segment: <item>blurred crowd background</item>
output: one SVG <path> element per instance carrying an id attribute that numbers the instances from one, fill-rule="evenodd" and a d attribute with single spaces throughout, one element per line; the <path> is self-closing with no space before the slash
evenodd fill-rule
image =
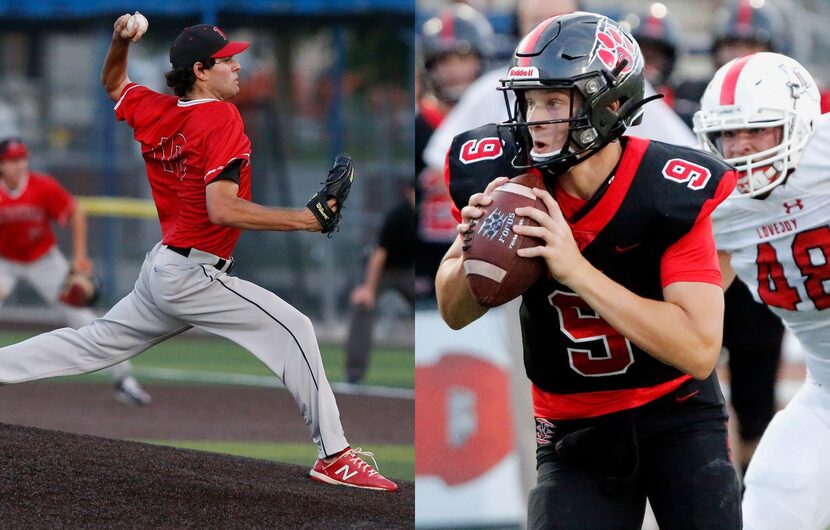
<path id="1" fill-rule="evenodd" d="M 674 40 L 678 49 L 678 59 L 674 75 L 678 78 L 693 78 L 709 76 L 714 73 L 709 57 L 713 45 L 720 32 L 724 31 L 729 12 L 741 3 L 736 0 L 703 0 L 692 2 L 681 0 L 663 0 L 659 3 L 648 0 L 581 0 L 576 3 L 579 9 L 596 12 L 621 21 L 633 16 L 643 19 L 657 3 L 664 8 L 657 7 L 658 16 L 666 18 L 675 32 L 668 40 Z M 816 75 L 826 79 L 830 73 L 830 65 L 821 59 L 830 51 L 830 41 L 825 34 L 826 23 L 830 15 L 830 4 L 822 0 L 752 0 L 745 3 L 754 9 L 759 9 L 773 19 L 771 37 L 780 51 L 794 56 Z M 417 0 L 417 22 L 422 23 L 448 5 L 455 3 L 466 3 L 485 15 L 492 25 L 495 35 L 493 47 L 497 59 L 509 57 L 515 46 L 515 12 L 518 0 L 466 0 L 462 2 L 443 0 Z"/>
<path id="2" fill-rule="evenodd" d="M 234 39 L 251 41 L 251 48 L 239 57 L 241 95 L 235 100 L 253 145 L 253 200 L 266 205 L 302 207 L 323 181 L 336 152 L 347 151 L 356 159 L 357 176 L 341 231 L 329 240 L 319 234 L 244 232 L 235 253 L 238 274 L 274 291 L 320 323 L 321 329 L 343 326 L 351 289 L 362 280 L 366 256 L 377 240 L 384 213 L 399 200 L 412 178 L 414 51 L 414 4 L 411 0 L 321 1 L 264 2 L 259 0 L 166 2 L 153 0 L 118 2 L 0 0 L 0 137 L 20 136 L 30 148 L 32 169 L 54 175 L 70 192 L 81 198 L 90 218 L 89 250 L 103 287 L 99 307 L 104 310 L 130 291 L 144 254 L 161 237 L 139 149 L 127 126 L 117 121 L 98 79 L 117 15 L 138 10 L 148 17 L 151 27 L 140 43 L 131 46 L 128 73 L 132 80 L 163 92 L 170 43 L 186 25 L 216 23 Z M 42 302 L 22 284 L 5 305 L 19 308 Z M 411 312 L 393 300 L 388 312 L 408 327 L 411 347 Z M 2 311 L 2 319 L 21 315 L 20 311 Z M 67 249 L 68 232 L 63 230 L 61 247 Z M 112 198 L 139 200 L 125 203 Z"/>
<path id="3" fill-rule="evenodd" d="M 680 132 L 689 139 L 659 137 L 665 141 L 691 145 L 695 142 L 691 134 L 692 118 L 705 88 L 717 68 L 732 58 L 757 51 L 774 51 L 795 57 L 810 71 L 820 84 L 824 113 L 830 108 L 830 64 L 825 59 L 830 53 L 830 40 L 826 36 L 826 23 L 830 18 L 830 3 L 817 0 L 703 0 L 698 2 L 633 0 L 417 0 L 416 24 L 418 36 L 416 93 L 418 112 L 416 119 L 416 169 L 419 175 L 420 235 L 421 243 L 417 273 L 421 304 L 433 302 L 431 285 L 438 262 L 454 236 L 455 223 L 447 214 L 448 197 L 443 189 L 443 155 L 453 134 L 504 118 L 504 105 L 495 90 L 501 70 L 505 71 L 519 38 L 549 15 L 577 10 L 593 11 L 619 21 L 636 37 L 646 57 L 646 76 L 653 88 L 664 95 L 663 102 L 686 123 L 688 130 Z M 459 101 L 465 101 L 465 90 L 477 79 L 479 109 L 461 104 L 448 125 L 441 129 L 441 139 L 430 144 L 431 136 Z M 492 97 L 484 104 L 485 83 L 492 84 Z M 455 128 L 463 122 L 464 126 L 450 134 L 447 130 Z M 649 136 L 644 130 L 631 133 Z"/>

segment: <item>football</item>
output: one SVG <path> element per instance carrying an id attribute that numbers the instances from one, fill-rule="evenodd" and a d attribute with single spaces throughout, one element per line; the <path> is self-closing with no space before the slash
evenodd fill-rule
<path id="1" fill-rule="evenodd" d="M 487 307 L 499 306 L 521 295 L 537 281 L 546 270 L 543 258 L 525 258 L 517 254 L 518 249 L 537 246 L 541 244 L 539 239 L 518 234 L 512 230 L 514 225 L 536 225 L 535 221 L 515 214 L 515 208 L 530 206 L 548 212 L 542 200 L 533 195 L 531 187 L 542 187 L 541 177 L 531 174 L 522 174 L 493 190 L 493 203 L 481 208 L 485 213 L 474 223 L 470 232 L 465 236 L 464 255 L 464 269 L 472 294 L 478 303 Z"/>

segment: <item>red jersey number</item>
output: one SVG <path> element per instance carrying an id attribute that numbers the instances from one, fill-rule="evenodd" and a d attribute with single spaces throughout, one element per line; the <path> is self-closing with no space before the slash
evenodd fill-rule
<path id="1" fill-rule="evenodd" d="M 459 158 L 465 165 L 483 160 L 490 160 L 498 158 L 503 155 L 502 146 L 500 139 L 496 137 L 485 138 L 470 140 L 464 143 L 461 148 Z"/>
<path id="2" fill-rule="evenodd" d="M 699 190 L 705 187 L 711 176 L 711 171 L 707 168 L 682 159 L 672 159 L 667 162 L 662 171 L 663 176 L 668 179 L 681 183 L 687 183 L 687 187 L 693 190 Z"/>
<path id="3" fill-rule="evenodd" d="M 830 227 L 822 226 L 796 234 L 791 245 L 792 257 L 804 279 L 806 293 L 817 309 L 822 310 L 830 307 L 830 295 L 825 288 L 825 283 L 830 281 Z M 768 305 L 794 311 L 802 299 L 797 289 L 789 284 L 775 250 L 769 242 L 758 244 L 756 263 L 758 272 L 758 290 L 760 299 Z"/>
<path id="4" fill-rule="evenodd" d="M 624 374 L 634 361 L 633 355 L 629 341 L 606 322 L 583 300 L 575 294 L 556 291 L 549 296 L 549 303 L 556 309 L 559 316 L 560 327 L 567 337 L 574 342 L 582 344 L 586 348 L 568 348 L 569 362 L 572 369 L 581 375 L 588 377 L 597 377 Z"/>
<path id="5" fill-rule="evenodd" d="M 162 137 L 159 143 L 159 147 L 153 153 L 155 159 L 161 160 L 164 171 L 174 174 L 181 181 L 186 175 L 185 160 L 181 158 L 181 155 L 185 141 L 184 135 L 178 133 L 171 138 Z"/>
<path id="6" fill-rule="evenodd" d="M 801 301 L 797 290 L 789 285 L 786 279 L 783 268 L 778 260 L 775 250 L 769 242 L 758 244 L 756 263 L 758 272 L 758 288 L 759 296 L 763 302 L 769 306 L 782 308 L 790 310 L 795 310 L 797 304 Z"/>

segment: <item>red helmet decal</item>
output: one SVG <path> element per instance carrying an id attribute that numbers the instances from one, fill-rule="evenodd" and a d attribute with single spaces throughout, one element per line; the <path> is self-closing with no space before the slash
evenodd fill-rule
<path id="1" fill-rule="evenodd" d="M 633 42 L 616 28 L 608 24 L 607 18 L 597 25 L 597 29 L 595 45 L 595 54 L 609 70 L 613 70 L 623 59 L 627 60 L 627 64 L 620 73 L 625 74 L 629 73 L 634 68 L 636 56 L 638 52 Z"/>
<path id="2" fill-rule="evenodd" d="M 228 40 L 227 36 L 226 35 L 222 30 L 215 26 L 213 28 L 214 32 L 215 31 L 223 37 L 223 39 Z"/>
<path id="3" fill-rule="evenodd" d="M 516 53 L 519 59 L 518 66 L 530 66 L 530 55 L 534 54 L 535 48 L 541 36 L 551 23 L 557 19 L 562 15 L 557 15 L 546 20 L 539 24 L 529 33 L 524 37 L 517 48 Z"/>

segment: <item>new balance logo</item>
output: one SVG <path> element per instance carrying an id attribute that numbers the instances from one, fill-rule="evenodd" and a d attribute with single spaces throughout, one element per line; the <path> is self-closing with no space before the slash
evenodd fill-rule
<path id="1" fill-rule="evenodd" d="M 349 466 L 346 464 L 342 466 L 342 467 L 335 471 L 334 476 L 342 472 L 343 476 L 343 480 L 346 481 L 358 473 L 356 470 L 351 472 Z"/>

